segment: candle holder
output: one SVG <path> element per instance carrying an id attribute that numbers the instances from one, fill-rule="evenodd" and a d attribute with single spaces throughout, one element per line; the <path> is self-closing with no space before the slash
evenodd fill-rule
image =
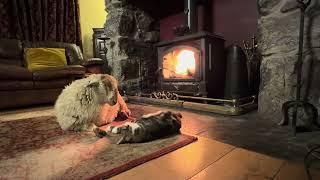
<path id="1" fill-rule="evenodd" d="M 243 41 L 243 44 L 246 56 L 247 56 L 247 60 L 250 62 L 254 60 L 258 60 L 253 57 L 256 57 L 257 53 L 257 49 L 258 47 L 257 43 L 256 38 L 254 35 L 251 39 L 251 45 L 249 45 L 249 42 L 245 41 Z"/>

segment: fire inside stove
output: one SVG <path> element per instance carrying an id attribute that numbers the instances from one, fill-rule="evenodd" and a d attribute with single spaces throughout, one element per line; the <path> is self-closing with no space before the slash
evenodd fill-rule
<path id="1" fill-rule="evenodd" d="M 163 78 L 168 79 L 193 79 L 195 78 L 197 63 L 199 60 L 199 54 L 198 52 L 191 49 L 183 48 L 179 49 L 177 49 L 170 51 L 163 56 L 163 62 L 162 60 L 163 70 Z"/>

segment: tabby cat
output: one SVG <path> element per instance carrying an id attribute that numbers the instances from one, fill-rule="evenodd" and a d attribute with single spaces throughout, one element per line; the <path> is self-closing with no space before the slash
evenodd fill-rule
<path id="1" fill-rule="evenodd" d="M 119 141 L 118 139 L 117 144 L 128 143 L 138 143 L 145 142 L 157 139 L 166 136 L 180 133 L 182 115 L 180 113 L 176 113 L 169 111 L 160 111 L 155 113 L 143 115 L 142 117 L 138 119 L 133 122 L 128 122 L 123 125 L 117 126 L 110 126 L 105 133 L 103 130 L 96 131 L 96 135 L 100 137 L 105 136 L 109 133 L 113 133 L 121 135 Z"/>

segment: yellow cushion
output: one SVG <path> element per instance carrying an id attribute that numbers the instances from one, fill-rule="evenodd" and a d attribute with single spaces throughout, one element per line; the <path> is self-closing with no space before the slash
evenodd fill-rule
<path id="1" fill-rule="evenodd" d="M 33 72 L 33 71 L 56 67 L 65 66 L 67 65 L 67 62 L 65 53 L 65 49 L 61 48 L 27 48 L 25 52 L 26 54 L 25 58 L 26 56 L 27 67 L 29 71 Z"/>

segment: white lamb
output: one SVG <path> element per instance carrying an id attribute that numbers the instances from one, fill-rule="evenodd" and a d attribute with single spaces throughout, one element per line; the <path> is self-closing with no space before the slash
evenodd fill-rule
<path id="1" fill-rule="evenodd" d="M 89 131 L 93 130 L 97 127 L 96 124 L 100 112 L 102 108 L 106 103 L 111 106 L 115 105 L 118 101 L 118 96 L 120 96 L 118 92 L 117 85 L 117 81 L 112 76 L 108 75 L 93 74 L 86 78 L 74 81 L 70 85 L 65 87 L 65 88 L 59 96 L 54 106 L 57 120 L 63 130 L 83 131 L 87 130 Z"/>

